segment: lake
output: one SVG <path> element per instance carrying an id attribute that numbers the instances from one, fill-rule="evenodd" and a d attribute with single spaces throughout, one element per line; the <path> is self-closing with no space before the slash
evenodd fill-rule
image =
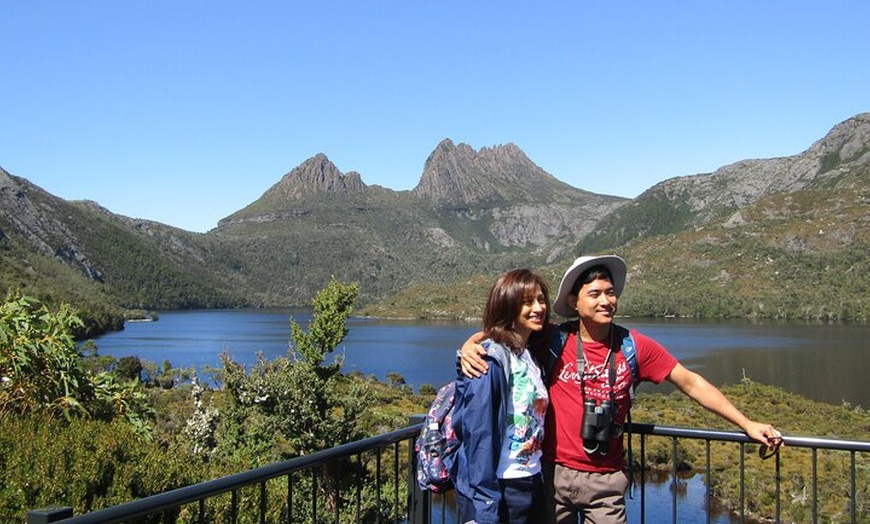
<path id="1" fill-rule="evenodd" d="M 739 382 L 744 375 L 757 382 L 778 386 L 812 399 L 835 404 L 846 401 L 854 405 L 870 406 L 870 392 L 866 386 L 870 360 L 870 326 L 769 322 L 725 321 L 705 322 L 680 319 L 658 320 L 623 318 L 618 323 L 636 329 L 660 342 L 688 367 L 699 372 L 716 385 Z M 289 347 L 291 315 L 305 329 L 311 317 L 306 310 L 245 310 L 171 311 L 161 313 L 159 321 L 128 323 L 123 331 L 106 334 L 94 340 L 99 353 L 119 357 L 131 355 L 160 364 L 167 359 L 176 367 L 218 367 L 220 351 L 228 351 L 235 360 L 251 367 L 259 351 L 268 358 L 284 355 Z M 407 321 L 352 318 L 348 320 L 349 333 L 336 352 L 344 358 L 344 372 L 357 371 L 384 380 L 388 373 L 400 373 L 415 390 L 424 384 L 439 386 L 454 377 L 454 352 L 469 335 L 479 329 L 479 323 L 448 321 Z M 705 520 L 706 490 L 700 476 L 681 480 L 677 489 L 679 522 L 699 522 Z M 672 482 L 647 482 L 647 518 L 659 516 L 670 523 Z M 639 494 L 627 503 L 630 524 L 639 522 Z M 720 511 L 710 518 L 713 524 L 733 524 L 739 521 Z M 672 391 L 670 384 L 643 384 L 640 391 Z M 454 524 L 449 510 L 444 522 Z"/>
<path id="2" fill-rule="evenodd" d="M 870 406 L 870 388 L 866 387 L 870 358 L 870 326 L 841 324 L 729 321 L 700 321 L 680 319 L 643 319 L 621 318 L 618 323 L 638 330 L 660 342 L 686 366 L 699 372 L 717 386 L 739 382 L 744 375 L 757 382 L 773 385 L 816 400 L 836 404 L 847 402 L 865 407 Z M 251 366 L 260 351 L 269 359 L 285 354 L 289 346 L 291 316 L 306 329 L 311 314 L 304 310 L 259 309 L 254 310 L 207 310 L 162 312 L 157 322 L 129 322 L 123 331 L 109 333 L 93 340 L 100 353 L 119 357 L 131 355 L 160 364 L 167 359 L 176 367 L 219 366 L 219 353 L 226 350 L 236 361 Z M 399 373 L 415 389 L 424 384 L 438 386 L 454 377 L 454 352 L 468 336 L 479 329 L 479 324 L 459 321 L 411 321 L 352 318 L 348 320 L 349 333 L 335 353 L 344 357 L 344 372 L 358 371 L 384 380 L 389 372 Z M 644 384 L 639 391 L 669 392 L 672 386 Z"/>

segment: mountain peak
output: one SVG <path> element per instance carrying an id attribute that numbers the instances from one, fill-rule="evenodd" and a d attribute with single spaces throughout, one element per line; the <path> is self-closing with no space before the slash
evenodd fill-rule
<path id="1" fill-rule="evenodd" d="M 362 192 L 367 188 L 358 173 L 352 171 L 344 175 L 323 153 L 318 153 L 284 175 L 281 180 L 264 193 L 263 198 L 272 198 L 277 197 L 282 200 L 292 200 L 309 195 L 328 193 L 343 193 Z"/>
<path id="2" fill-rule="evenodd" d="M 250 220 L 269 221 L 281 218 L 288 209 L 312 196 L 360 193 L 367 191 L 367 187 L 363 182 L 359 173 L 352 171 L 344 174 L 322 153 L 318 153 L 287 173 L 258 199 L 244 208 L 219 221 L 218 226 L 225 225 L 235 222 Z"/>
<path id="3" fill-rule="evenodd" d="M 552 182 L 557 180 L 534 164 L 518 146 L 510 144 L 481 148 L 478 152 L 466 143 L 456 144 L 446 137 L 436 147 L 426 160 L 420 182 L 412 191 L 415 196 L 450 203 L 476 204 L 489 201 L 509 200 L 518 194 L 527 194 L 539 189 L 542 181 Z"/>

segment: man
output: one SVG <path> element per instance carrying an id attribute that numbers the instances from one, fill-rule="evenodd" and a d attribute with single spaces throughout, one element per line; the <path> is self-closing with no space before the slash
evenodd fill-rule
<path id="1" fill-rule="evenodd" d="M 620 347 L 628 331 L 614 323 L 618 299 L 625 285 L 626 264 L 620 257 L 613 255 L 578 257 L 563 276 L 552 310 L 564 317 L 579 317 L 578 323 L 571 322 L 560 355 L 557 349 L 549 364 L 546 354 L 538 356 L 544 369 L 553 364 L 545 375 L 551 399 L 545 425 L 544 448 L 544 481 L 550 522 L 576 524 L 579 515 L 597 524 L 626 522 L 624 494 L 628 486 L 623 450 L 622 430 L 631 401 L 632 372 Z M 636 351 L 639 379 L 658 383 L 666 379 L 702 406 L 739 427 L 751 438 L 774 449 L 782 443 L 781 434 L 770 425 L 749 420 L 719 390 L 698 374 L 687 369 L 656 341 L 633 330 L 631 334 Z M 479 357 L 478 335 L 473 335 L 463 346 L 460 364 L 466 376 L 476 376 L 487 369 Z"/>

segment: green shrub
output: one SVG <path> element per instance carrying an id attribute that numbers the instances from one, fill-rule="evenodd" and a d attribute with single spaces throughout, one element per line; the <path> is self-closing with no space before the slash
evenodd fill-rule
<path id="1" fill-rule="evenodd" d="M 7 415 L 0 417 L 0 468 L 4 472 L 0 479 L 0 522 L 21 522 L 27 510 L 54 505 L 70 506 L 78 514 L 173 489 L 202 480 L 204 476 L 196 461 L 185 460 L 185 455 L 137 437 L 133 428 L 122 421 L 108 422 L 90 419 L 74 418 L 68 421 L 39 414 L 13 416 Z"/>
<path id="2" fill-rule="evenodd" d="M 150 427 L 147 419 L 154 414 L 138 381 L 121 382 L 107 372 L 90 370 L 75 344 L 73 331 L 83 323 L 66 303 L 53 310 L 34 298 L 11 294 L 0 306 L 0 414 L 14 414 L 43 413 L 50 417 L 63 416 L 68 419 L 77 416 L 90 416 L 105 420 L 124 417 L 139 435 L 150 438 Z"/>

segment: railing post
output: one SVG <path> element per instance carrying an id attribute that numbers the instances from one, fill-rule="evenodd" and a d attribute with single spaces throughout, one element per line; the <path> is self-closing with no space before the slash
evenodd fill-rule
<path id="1" fill-rule="evenodd" d="M 27 524 L 43 524 L 60 521 L 60 520 L 73 517 L 73 508 L 64 506 L 57 506 L 30 510 L 27 513 Z"/>
<path id="2" fill-rule="evenodd" d="M 408 492 L 409 496 L 408 507 L 408 511 L 410 519 L 410 524 L 429 524 L 429 520 L 431 513 L 431 498 L 419 488 L 416 477 L 417 459 L 414 447 L 414 439 L 409 440 L 409 451 Z M 411 415 L 409 419 L 411 425 L 422 424 L 425 419 L 425 414 Z"/>

